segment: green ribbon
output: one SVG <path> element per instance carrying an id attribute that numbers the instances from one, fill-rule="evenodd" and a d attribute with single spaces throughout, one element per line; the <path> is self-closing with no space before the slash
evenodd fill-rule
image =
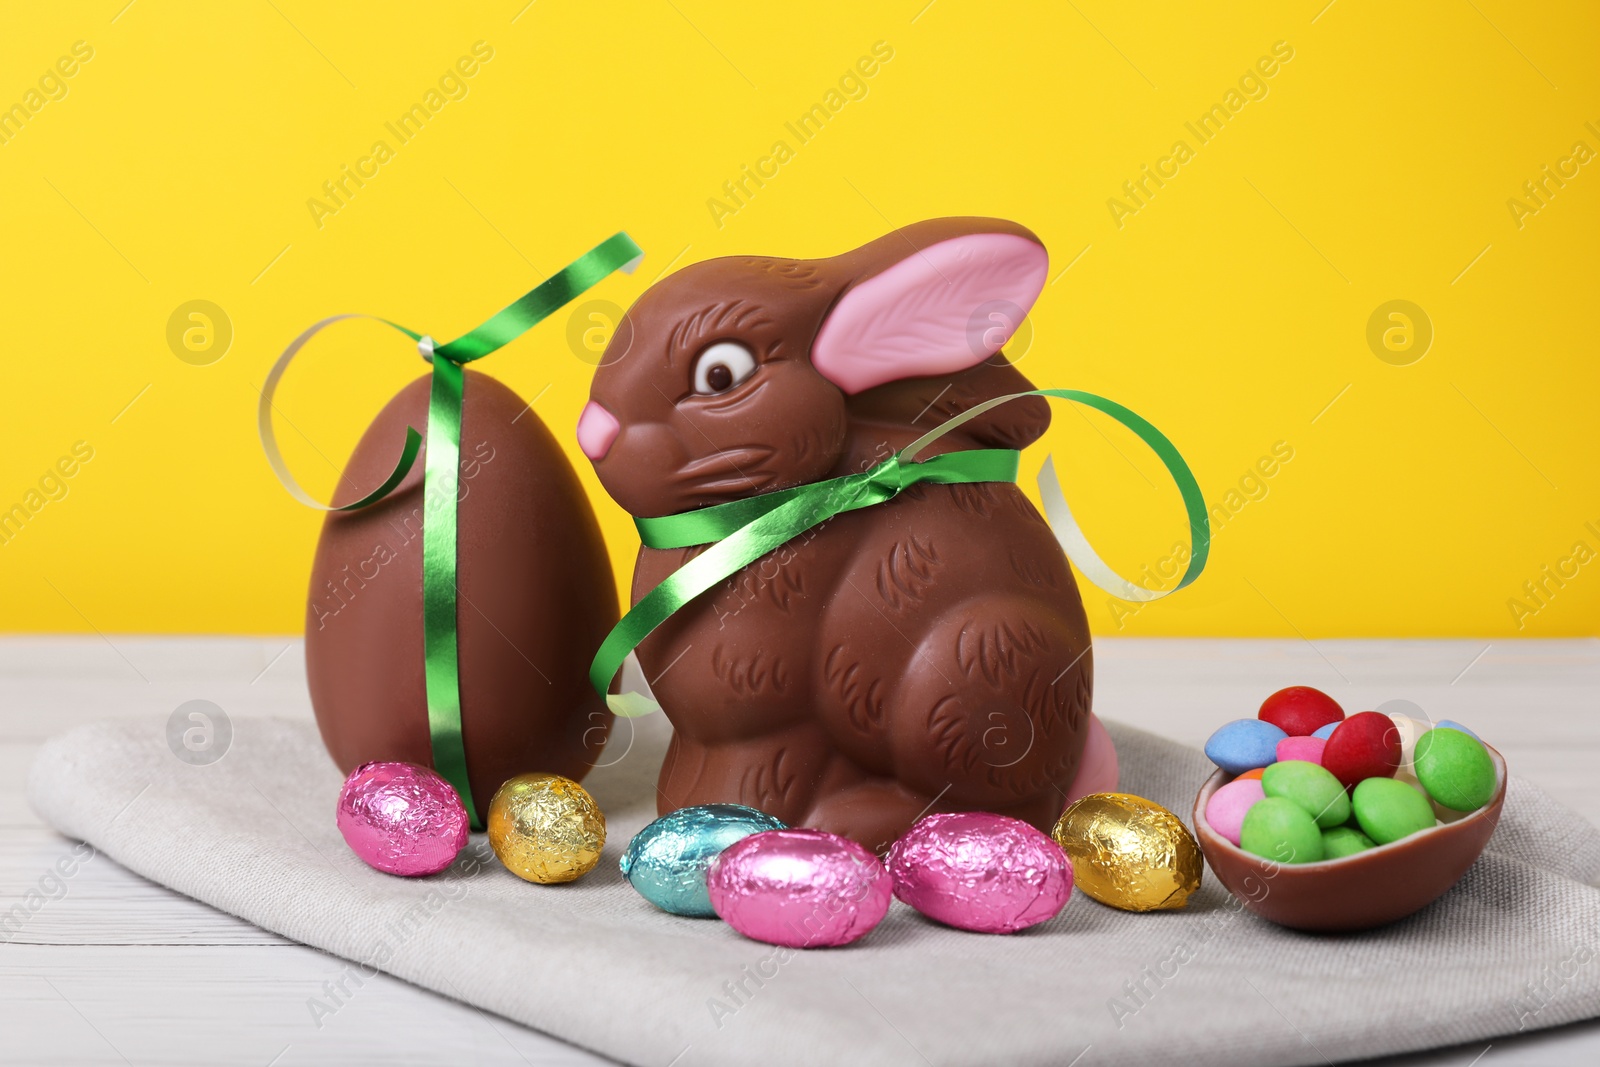
<path id="1" fill-rule="evenodd" d="M 1052 460 L 1047 458 L 1038 481 L 1048 521 L 1061 547 L 1086 578 L 1115 596 L 1132 601 L 1152 601 L 1191 584 L 1204 569 L 1209 550 L 1209 516 L 1198 483 L 1177 448 L 1157 428 L 1132 411 L 1108 399 L 1079 390 L 1045 389 L 1006 395 L 982 403 L 945 422 L 866 471 L 670 516 L 635 519 L 643 544 L 659 549 L 712 545 L 643 596 L 606 637 L 591 664 L 589 681 L 616 714 L 631 717 L 652 713 L 660 707 L 638 693 L 608 694 L 609 685 L 629 653 L 663 622 L 706 590 L 802 533 L 842 513 L 886 502 L 911 485 L 1016 481 L 1020 455 L 1016 450 L 978 449 L 953 452 L 918 462 L 915 457 L 943 436 L 993 408 L 1018 399 L 1035 396 L 1071 400 L 1103 412 L 1129 428 L 1159 456 L 1178 488 L 1187 512 L 1192 549 L 1187 569 L 1173 590 L 1152 590 L 1121 578 L 1091 547 L 1062 495 Z"/>
<path id="2" fill-rule="evenodd" d="M 456 788 L 476 830 L 482 825 L 469 783 L 462 735 L 458 652 L 457 513 L 464 376 L 463 365 L 496 351 L 618 269 L 631 273 L 644 253 L 625 233 L 614 234 L 476 328 L 448 344 L 436 346 L 431 338 L 376 316 L 348 314 L 325 318 L 300 334 L 278 358 L 263 384 L 258 412 L 258 432 L 270 465 L 289 492 L 304 504 L 322 511 L 356 511 L 388 496 L 411 469 L 424 441 L 415 428 L 407 427 L 405 442 L 392 472 L 377 489 L 352 503 L 336 507 L 322 503 L 302 488 L 290 472 L 278 446 L 272 425 L 273 395 L 291 360 L 317 332 L 336 322 L 354 318 L 374 318 L 412 339 L 432 366 L 423 484 L 424 510 L 422 563 L 426 700 L 434 768 Z"/>

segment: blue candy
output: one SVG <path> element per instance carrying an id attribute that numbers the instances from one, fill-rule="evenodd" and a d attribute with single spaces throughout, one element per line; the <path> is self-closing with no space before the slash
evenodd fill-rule
<path id="1" fill-rule="evenodd" d="M 1335 729 L 1341 724 L 1343 720 L 1340 720 L 1328 723 L 1314 731 L 1311 736 L 1317 738 L 1325 740 L 1329 738 Z"/>
<path id="2" fill-rule="evenodd" d="M 1472 731 L 1464 726 L 1452 720 L 1441 720 L 1435 724 L 1436 728 L 1446 728 L 1453 729 L 1466 734 L 1481 742 L 1481 738 Z"/>
<path id="3" fill-rule="evenodd" d="M 620 861 L 621 872 L 631 885 L 652 904 L 672 914 L 695 917 L 714 917 L 716 913 L 709 899 L 706 874 L 711 863 L 725 848 L 754 833 L 788 827 L 783 822 L 756 809 L 737 804 L 714 804 L 683 808 L 656 819 L 632 838 Z"/>
<path id="4" fill-rule="evenodd" d="M 1238 774 L 1276 762 L 1276 746 L 1288 735 L 1281 728 L 1260 719 L 1239 719 L 1225 724 L 1212 734 L 1205 747 L 1205 754 L 1219 767 L 1231 774 Z"/>

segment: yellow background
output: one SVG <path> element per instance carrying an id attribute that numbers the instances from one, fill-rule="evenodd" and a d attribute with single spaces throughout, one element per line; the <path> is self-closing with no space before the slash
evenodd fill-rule
<path id="1" fill-rule="evenodd" d="M 648 252 L 638 274 L 606 280 L 594 294 L 625 305 L 666 268 L 729 253 L 832 255 L 906 222 L 946 214 L 1002 215 L 1033 227 L 1053 255 L 1022 367 L 1036 382 L 1099 391 L 1140 411 L 1180 445 L 1214 505 L 1281 441 L 1294 453 L 1218 531 L 1210 571 L 1185 593 L 1119 618 L 1103 594 L 1084 588 L 1093 628 L 1107 634 L 1567 636 L 1600 632 L 1600 560 L 1586 564 L 1536 611 L 1516 619 L 1507 602 L 1582 542 L 1600 552 L 1595 255 L 1600 232 L 1600 162 L 1590 162 L 1519 229 L 1506 202 L 1581 141 L 1600 151 L 1599 15 L 1595 6 L 1474 2 L 1125 5 L 1099 0 L 1008 8 L 962 0 L 808 4 L 783 20 L 760 5 L 671 2 L 332 5 L 289 0 L 105 3 L 18 7 L 0 37 L 0 107 L 19 101 L 79 39 L 95 53 L 0 151 L 5 402 L 0 428 L 0 509 L 20 501 L 78 440 L 95 454 L 0 552 L 3 627 L 20 631 L 296 631 L 320 519 L 277 486 L 253 429 L 258 386 L 279 349 L 312 320 L 340 311 L 371 311 L 446 339 L 466 330 L 612 231 L 626 228 Z M 401 337 L 367 322 L 336 328 L 303 355 L 280 392 L 280 434 L 302 480 L 324 495 L 364 425 L 392 392 L 425 369 Z M 1163 557 L 1183 532 L 1176 495 L 1130 434 L 1061 407 L 1050 440 L 1073 504 L 1106 558 L 1130 573 Z M 480 366 L 517 388 L 571 450 L 625 581 L 637 541 L 571 441 L 592 368 L 571 349 L 563 313 Z M 1380 361 L 1365 342 L 1368 316 L 1392 298 L 1425 308 L 1436 334 L 1424 359 L 1404 367 Z M 233 322 L 232 349 L 210 366 L 180 362 L 165 339 L 172 310 L 195 298 L 216 302 Z M 385 130 L 481 39 L 495 54 L 408 145 Z M 1185 130 L 1281 40 L 1294 55 L 1207 145 Z M 806 145 L 785 130 L 880 40 L 894 54 Z M 1120 229 L 1106 203 L 1181 138 L 1196 155 Z M 319 229 L 306 203 L 382 138 L 396 156 Z M 781 138 L 795 158 L 719 227 L 707 202 Z"/>

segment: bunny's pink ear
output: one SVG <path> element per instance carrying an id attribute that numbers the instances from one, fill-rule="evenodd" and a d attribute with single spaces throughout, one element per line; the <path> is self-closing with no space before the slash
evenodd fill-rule
<path id="1" fill-rule="evenodd" d="M 980 233 L 949 238 L 914 253 L 845 292 L 820 328 L 812 347 L 812 362 L 819 373 L 849 395 L 900 379 L 946 374 L 968 369 L 996 354 L 1010 338 L 1041 292 L 1048 272 L 1048 254 L 1038 242 L 1010 233 Z"/>

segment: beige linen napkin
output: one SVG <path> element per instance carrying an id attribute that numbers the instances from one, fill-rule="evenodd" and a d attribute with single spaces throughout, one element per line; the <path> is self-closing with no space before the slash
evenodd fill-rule
<path id="1" fill-rule="evenodd" d="M 340 778 L 308 722 L 238 718 L 227 755 L 209 766 L 188 766 L 169 751 L 164 719 L 83 727 L 47 742 L 32 768 L 29 795 L 44 819 L 147 878 L 284 935 L 630 1063 L 655 1067 L 727 1064 L 1140 1064 L 1227 1065 L 1323 1063 L 1463 1042 L 1600 1015 L 1600 888 L 1600 831 L 1514 777 L 1499 828 L 1482 858 L 1448 896 L 1402 924 L 1358 935 L 1316 936 L 1282 930 L 1239 910 L 1212 877 L 1185 912 L 1137 915 L 1114 911 L 1078 893 L 1053 921 L 1015 936 L 985 936 L 937 926 L 897 902 L 881 926 L 852 947 L 789 952 L 747 940 L 719 921 L 677 918 L 654 909 L 621 880 L 616 861 L 631 835 L 653 816 L 653 785 L 667 733 L 661 718 L 624 722 L 589 786 L 609 817 L 609 840 L 599 869 L 569 886 L 530 886 L 499 867 L 479 834 L 454 868 L 430 879 L 406 880 L 371 871 L 345 847 L 332 819 Z M 1122 788 L 1162 803 L 1188 821 L 1194 795 L 1211 768 L 1199 752 L 1111 722 L 1123 769 Z"/>

